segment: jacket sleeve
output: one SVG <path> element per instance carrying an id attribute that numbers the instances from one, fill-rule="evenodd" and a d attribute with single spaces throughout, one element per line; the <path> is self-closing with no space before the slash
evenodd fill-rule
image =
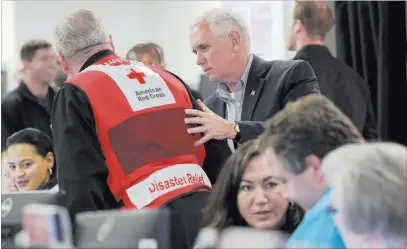
<path id="1" fill-rule="evenodd" d="M 282 97 L 282 105 L 283 107 L 288 103 L 296 100 L 301 97 L 311 94 L 320 94 L 319 84 L 315 75 L 314 71 L 309 63 L 301 60 L 298 60 L 291 68 L 285 83 L 284 95 Z"/>
<path id="2" fill-rule="evenodd" d="M 117 202 L 113 196 L 107 184 L 107 180 L 109 172 L 105 160 L 98 138 L 93 113 L 88 98 L 79 88 L 69 83 L 65 83 L 56 96 L 53 103 L 52 114 L 52 122 L 55 156 L 58 169 L 58 174 L 59 188 L 66 193 L 62 203 L 70 210 L 71 216 L 80 212 L 115 208 Z"/>
<path id="3" fill-rule="evenodd" d="M 311 66 L 305 61 L 299 60 L 293 66 L 288 69 L 289 71 L 284 83 L 284 88 L 280 96 L 280 100 L 282 108 L 289 102 L 294 101 L 303 96 L 316 93 L 316 94 L 320 94 L 319 86 L 314 72 Z M 263 121 L 241 121 L 237 122 L 239 125 L 241 136 L 241 143 L 244 143 L 248 141 L 256 138 L 263 133 L 265 125 L 267 120 Z M 271 118 L 270 115 L 267 119 Z"/>

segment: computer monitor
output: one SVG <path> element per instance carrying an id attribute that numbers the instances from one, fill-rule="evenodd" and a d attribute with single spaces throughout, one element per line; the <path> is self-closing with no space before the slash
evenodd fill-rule
<path id="1" fill-rule="evenodd" d="M 51 192 L 46 190 L 44 191 L 16 192 L 8 193 L 3 193 L 1 196 L 1 228 L 2 248 L 14 248 L 14 236 L 22 230 L 23 208 L 28 204 L 37 203 L 58 205 L 60 202 L 61 192 Z"/>
<path id="2" fill-rule="evenodd" d="M 288 237 L 286 233 L 279 231 L 265 230 L 255 229 L 247 227 L 230 227 L 222 231 L 216 244 L 216 248 L 221 249 L 227 249 L 250 248 L 266 248 L 270 249 L 277 248 L 284 248 Z"/>
<path id="3" fill-rule="evenodd" d="M 76 215 L 75 232 L 75 244 L 77 248 L 132 248 L 155 249 L 165 249 L 170 248 L 170 211 L 166 209 L 144 209 L 140 210 L 118 211 L 117 210 L 80 213 Z"/>

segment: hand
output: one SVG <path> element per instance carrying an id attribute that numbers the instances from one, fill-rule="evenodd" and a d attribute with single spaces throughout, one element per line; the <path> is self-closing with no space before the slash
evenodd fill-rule
<path id="1" fill-rule="evenodd" d="M 213 112 L 205 105 L 199 100 L 197 102 L 203 111 L 192 109 L 186 109 L 185 112 L 187 115 L 194 116 L 185 119 L 185 124 L 190 124 L 201 125 L 197 127 L 190 128 L 186 131 L 190 134 L 201 133 L 205 135 L 193 144 L 197 147 L 212 139 L 221 140 L 229 138 L 234 139 L 236 135 L 236 131 L 234 130 L 235 123 L 224 119 Z"/>

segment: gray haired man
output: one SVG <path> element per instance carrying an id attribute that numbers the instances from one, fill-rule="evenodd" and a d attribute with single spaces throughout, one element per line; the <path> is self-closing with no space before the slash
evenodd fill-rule
<path id="1" fill-rule="evenodd" d="M 344 146 L 332 152 L 323 160 L 322 167 L 332 189 L 332 199 L 335 216 L 335 222 L 339 229 L 347 248 L 405 248 L 407 244 L 407 218 L 406 213 L 407 197 L 406 193 L 407 187 L 407 150 L 405 146 L 393 143 L 371 143 L 369 144 L 353 144 Z"/>
<path id="2" fill-rule="evenodd" d="M 298 98 L 313 93 L 319 93 L 319 87 L 314 72 L 309 64 L 303 61 L 266 61 L 251 53 L 250 46 L 250 32 L 244 20 L 235 12 L 221 9 L 213 9 L 204 13 L 196 19 L 190 30 L 190 43 L 192 52 L 196 55 L 196 63 L 214 84 L 218 84 L 216 92 L 206 99 L 204 104 L 200 102 L 203 111 L 193 110 L 186 110 L 186 113 L 194 117 L 186 119 L 186 124 L 197 124 L 201 126 L 188 129 L 188 133 L 203 133 L 204 137 L 196 142 L 196 146 L 204 143 L 210 139 L 227 140 L 232 151 L 240 144 L 256 138 L 264 131 L 265 121 L 277 113 L 289 102 L 294 101 Z M 216 168 L 214 174 L 218 173 Z"/>

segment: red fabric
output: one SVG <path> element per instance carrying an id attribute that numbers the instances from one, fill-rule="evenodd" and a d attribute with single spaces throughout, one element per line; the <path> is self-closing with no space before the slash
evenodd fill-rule
<path id="1" fill-rule="evenodd" d="M 185 116 L 184 109 L 193 107 L 189 95 L 183 84 L 170 74 L 157 67 L 147 66 L 152 70 L 160 75 L 174 96 L 175 103 L 141 110 L 133 111 L 126 97 L 117 84 L 103 72 L 97 71 L 82 72 L 69 81 L 81 88 L 88 96 L 96 122 L 96 128 L 109 171 L 108 183 L 112 192 L 117 200 L 123 200 L 126 207 L 134 207 L 130 201 L 125 191 L 129 187 L 143 180 L 156 171 L 171 165 L 186 163 L 193 163 L 202 166 L 205 156 L 205 150 L 203 146 L 195 148 L 192 143 L 199 139 L 200 135 L 191 136 L 187 132 L 187 126 L 184 122 Z M 159 198 L 148 206 L 159 206 L 176 197 L 197 188 L 200 184 L 196 184 L 173 191 Z M 95 64 L 110 64 L 112 67 L 130 63 L 114 54 L 105 57 Z M 149 84 L 143 80 L 144 74 L 133 70 L 128 74 L 129 78 L 134 80 L 134 84 Z"/>

